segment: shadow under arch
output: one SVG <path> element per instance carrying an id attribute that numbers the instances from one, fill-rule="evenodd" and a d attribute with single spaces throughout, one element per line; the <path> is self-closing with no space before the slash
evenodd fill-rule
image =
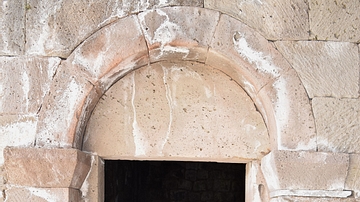
<path id="1" fill-rule="evenodd" d="M 244 89 L 254 102 L 257 108 L 263 117 L 269 132 L 272 150 L 316 150 L 315 126 L 310 104 L 303 86 L 296 73 L 270 42 L 248 26 L 233 18 L 215 11 L 202 8 L 184 7 L 172 7 L 147 11 L 118 20 L 111 24 L 102 28 L 82 43 L 60 66 L 52 84 L 50 93 L 46 95 L 44 104 L 39 114 L 39 123 L 37 129 L 36 146 L 74 148 L 81 148 L 84 130 L 93 109 L 101 95 L 113 84 L 129 72 L 146 65 L 160 61 L 175 61 L 180 60 L 200 62 L 218 69 L 231 77 Z"/>

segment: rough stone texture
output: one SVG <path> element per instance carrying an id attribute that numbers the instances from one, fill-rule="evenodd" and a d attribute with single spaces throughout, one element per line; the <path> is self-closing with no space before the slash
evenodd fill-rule
<path id="1" fill-rule="evenodd" d="M 25 38 L 24 31 L 25 33 L 25 23 L 26 1 L 24 0 L 11 1 L 5 0 L 0 0 L 0 55 L 18 55 L 23 54 L 24 50 Z"/>
<path id="2" fill-rule="evenodd" d="M 27 57 L 0 57 L 0 114 L 26 114 L 30 113 L 35 114 L 39 109 L 43 101 L 45 94 L 49 91 L 51 82 L 52 79 L 60 62 L 60 59 L 51 57 L 47 58 L 35 57 Z"/>
<path id="3" fill-rule="evenodd" d="M 5 183 L 6 185 L 6 181 L 5 170 L 4 168 L 1 164 L 0 169 L 0 202 L 3 202 L 3 197 L 4 197 L 3 195 L 4 191 L 6 188 Z"/>
<path id="4" fill-rule="evenodd" d="M 55 188 L 70 188 L 79 189 L 81 186 L 90 169 L 91 163 L 91 159 L 90 155 L 75 149 L 51 149 L 29 148 L 23 148 L 7 147 L 4 151 L 5 162 L 4 166 L 5 166 L 8 182 L 11 185 L 26 186 L 44 188 L 50 187 Z"/>
<path id="5" fill-rule="evenodd" d="M 79 190 L 74 189 L 62 188 L 43 188 L 23 187 L 10 187 L 12 188 L 6 190 L 5 195 L 6 193 L 6 202 L 17 202 L 21 201 L 34 202 L 65 202 L 63 201 L 72 202 L 77 202 L 81 201 L 81 195 L 79 191 Z"/>
<path id="6" fill-rule="evenodd" d="M 116 83 L 100 100 L 89 121 L 84 140 L 84 150 L 95 152 L 100 156 L 106 158 L 179 158 L 228 159 L 232 161 L 237 161 L 253 159 L 258 159 L 269 152 L 269 143 L 266 128 L 260 115 L 256 110 L 251 100 L 236 82 L 229 77 L 216 69 L 195 62 L 171 63 L 163 62 L 154 64 L 142 68 L 131 73 Z"/>
<path id="7" fill-rule="evenodd" d="M 68 67 L 68 63 L 63 63 L 59 68 L 54 78 L 49 92 L 45 98 L 44 103 L 39 113 L 39 122 L 37 128 L 36 145 L 41 146 L 65 147 L 67 148 L 71 147 L 80 148 L 82 139 L 77 134 L 82 132 L 81 127 L 79 129 L 79 125 L 86 124 L 86 117 L 83 117 L 92 111 L 94 103 L 96 103 L 100 96 L 95 88 L 86 78 L 87 76 L 81 72 L 76 72 L 76 70 Z"/>
<path id="8" fill-rule="evenodd" d="M 80 190 L 81 190 L 82 194 L 82 198 L 86 201 L 92 202 L 93 201 L 104 201 L 104 192 L 103 190 L 105 186 L 104 181 L 105 180 L 104 169 L 105 164 L 103 160 L 98 156 L 92 156 L 91 168 L 86 179 L 85 180 Z"/>
<path id="9" fill-rule="evenodd" d="M 358 47 L 352 43 L 305 41 L 296 42 L 290 41 L 279 41 L 274 43 L 277 48 L 297 72 L 302 81 L 310 98 L 321 96 L 328 96 L 340 98 L 348 97 L 349 98 L 357 98 L 359 95 L 359 58 Z"/>
<path id="10" fill-rule="evenodd" d="M 360 180 L 359 176 L 360 174 L 360 154 L 350 154 L 350 161 L 348 173 L 346 180 L 345 187 L 345 189 L 354 191 L 354 197 L 356 198 L 360 198 Z"/>
<path id="11" fill-rule="evenodd" d="M 141 66 L 148 64 L 148 49 L 137 19 L 134 15 L 120 20 L 110 25 L 103 28 L 88 39 L 74 51 L 67 61 L 74 66 L 88 73 L 92 79 L 92 83 L 100 82 L 100 88 L 104 91 L 117 80 L 123 76 L 128 72 Z"/>
<path id="12" fill-rule="evenodd" d="M 255 103 L 266 121 L 268 127 L 269 133 L 273 139 L 270 141 L 277 144 L 274 148 L 281 150 L 316 150 L 316 140 L 315 123 L 308 97 L 294 69 L 290 69 L 282 76 L 273 81 L 269 82 L 265 87 L 263 87 L 256 98 Z"/>
<path id="13" fill-rule="evenodd" d="M 103 26 L 115 20 L 126 16 L 132 13 L 137 13 L 149 9 L 158 7 L 179 5 L 194 6 L 203 6 L 202 0 L 171 0 L 169 1 L 155 0 L 146 1 L 142 0 L 113 0 L 89 2 L 87 1 L 75 1 L 67 0 L 50 2 L 37 0 L 29 0 L 28 3 L 26 36 L 27 46 L 27 54 L 34 54 L 52 56 L 57 56 L 65 58 L 71 53 L 74 48 L 93 33 Z"/>
<path id="14" fill-rule="evenodd" d="M 280 0 L 272 0 L 268 1 L 258 0 L 225 0 L 221 1 L 217 0 L 204 0 L 204 7 L 220 11 L 236 18 L 255 29 L 268 39 L 271 40 L 278 40 L 282 39 L 285 40 L 289 39 L 294 40 L 308 39 L 309 35 L 308 10 L 308 6 L 307 1 L 301 0 L 284 1 Z"/>
<path id="15" fill-rule="evenodd" d="M 357 202 L 359 201 L 353 198 L 332 198 L 326 197 L 322 198 L 308 197 L 291 197 L 285 196 L 283 197 L 279 197 L 271 199 L 270 202 L 287 202 L 291 201 L 300 202 Z"/>
<path id="16" fill-rule="evenodd" d="M 325 98 L 314 98 L 312 101 L 313 109 L 316 123 L 317 133 L 317 142 L 319 151 L 339 152 L 350 153 L 360 153 L 360 138 L 358 134 L 360 130 L 360 104 L 359 99 L 347 99 Z"/>
<path id="17" fill-rule="evenodd" d="M 246 201 L 254 201 L 264 202 L 269 201 L 269 191 L 267 187 L 266 181 L 261 171 L 261 162 L 259 161 L 252 161 L 246 164 L 246 193 L 245 198 L 246 196 Z"/>
<path id="18" fill-rule="evenodd" d="M 4 163 L 3 153 L 3 149 L 7 146 L 31 146 L 34 144 L 36 132 L 37 118 L 36 116 L 12 115 L 0 115 L 0 166 Z M 1 188 L 1 182 L 0 185 Z"/>
<path id="19" fill-rule="evenodd" d="M 138 15 L 149 49 L 151 62 L 166 60 L 170 61 L 179 60 L 191 60 L 204 62 L 207 55 L 207 51 L 219 19 L 220 12 L 200 8 L 176 7 L 167 8 L 147 11 Z"/>
<path id="20" fill-rule="evenodd" d="M 309 16 L 310 22 L 311 38 L 318 40 L 348 41 L 351 42 L 360 42 L 360 15 L 359 11 L 360 3 L 359 1 L 335 0 L 334 1 L 322 0 L 309 0 Z"/>
<path id="21" fill-rule="evenodd" d="M 298 152 L 290 151 L 273 151 L 263 158 L 262 161 L 261 168 L 269 187 L 270 192 L 277 190 L 318 190 L 341 191 L 344 189 L 345 181 L 349 165 L 349 155 L 340 153 L 307 152 L 303 151 Z"/>

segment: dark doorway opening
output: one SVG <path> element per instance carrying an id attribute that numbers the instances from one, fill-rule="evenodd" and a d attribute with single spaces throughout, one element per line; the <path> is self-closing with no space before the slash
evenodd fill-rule
<path id="1" fill-rule="evenodd" d="M 118 202 L 122 201 L 129 202 L 197 202 L 201 201 L 212 202 L 245 202 L 245 176 L 246 164 L 223 163 L 207 162 L 191 162 L 169 161 L 133 161 L 111 160 L 105 160 L 105 202 Z"/>

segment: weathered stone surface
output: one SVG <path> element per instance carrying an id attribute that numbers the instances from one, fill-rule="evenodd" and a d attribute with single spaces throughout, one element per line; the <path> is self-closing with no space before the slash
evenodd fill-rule
<path id="1" fill-rule="evenodd" d="M 252 161 L 246 164 L 246 193 L 245 198 L 246 196 L 246 201 L 257 201 L 262 202 L 269 201 L 270 199 L 269 195 L 269 191 L 267 187 L 266 181 L 261 171 L 261 162 L 259 161 Z"/>
<path id="2" fill-rule="evenodd" d="M 86 179 L 85 180 L 81 188 L 82 196 L 85 201 L 104 201 L 104 192 L 103 190 L 105 186 L 104 182 L 105 178 L 104 173 L 104 168 L 105 164 L 103 160 L 100 157 L 96 156 L 92 156 L 92 161 L 91 168 Z"/>
<path id="3" fill-rule="evenodd" d="M 237 72 L 234 79 L 244 87 L 250 95 L 255 94 L 265 85 L 275 78 L 280 76 L 290 68 L 290 66 L 284 59 L 265 38 L 246 25 L 237 20 L 226 15 L 221 15 L 220 20 L 212 41 L 208 57 L 206 63 L 214 67 L 222 68 L 225 67 L 222 71 L 229 75 L 233 75 L 230 67 L 230 70 L 224 65 L 217 61 L 218 54 L 222 54 L 225 57 L 233 62 L 237 65 Z M 242 76 L 237 76 L 238 73 Z"/>
<path id="4" fill-rule="evenodd" d="M 6 190 L 5 195 L 6 193 L 6 201 L 9 202 L 17 202 L 21 201 L 34 202 L 66 202 L 77 202 L 81 201 L 81 195 L 79 191 L 79 190 L 74 189 L 62 188 L 44 188 L 22 187 L 10 187 L 12 188 Z"/>
<path id="5" fill-rule="evenodd" d="M 354 43 L 328 42 L 304 41 L 295 42 L 291 41 L 279 41 L 274 43 L 278 49 L 282 54 L 292 65 L 299 75 L 307 91 L 310 98 L 321 96 L 328 96 L 340 98 L 346 97 L 351 98 L 357 98 L 359 95 L 359 87 L 358 83 L 359 79 L 359 55 L 358 48 Z"/>
<path id="6" fill-rule="evenodd" d="M 351 42 L 360 42 L 360 15 L 359 11 L 360 3 L 359 1 L 353 1 L 337 0 L 333 1 L 321 0 L 309 0 L 309 15 L 310 23 L 311 37 L 318 40 L 348 41 Z"/>
<path id="7" fill-rule="evenodd" d="M 360 138 L 358 134 L 360 130 L 360 104 L 359 99 L 347 99 L 325 98 L 314 98 L 312 102 L 316 125 L 317 131 L 317 142 L 319 151 L 339 152 L 350 153 L 360 153 Z"/>
<path id="8" fill-rule="evenodd" d="M 270 193 L 270 198 L 287 196 L 304 197 L 316 197 L 323 198 L 321 197 L 340 198 L 346 198 L 352 195 L 352 192 L 348 190 L 344 191 L 340 191 L 318 190 L 276 190 Z"/>
<path id="9" fill-rule="evenodd" d="M 287 39 L 297 40 L 306 39 L 309 37 L 308 8 L 307 2 L 302 0 L 285 1 L 279 0 L 273 0 L 269 1 L 257 0 L 250 1 L 246 0 L 225 0 L 221 1 L 215 0 L 204 0 L 204 7 L 220 11 L 235 17 L 251 27 L 255 29 L 268 39 L 272 40 Z"/>
<path id="10" fill-rule="evenodd" d="M 29 148 L 23 148 L 7 147 L 4 151 L 6 173 L 8 178 L 8 183 L 11 185 L 27 186 L 45 188 L 49 187 L 56 188 L 72 188 L 79 189 L 88 173 L 91 165 L 91 159 L 90 155 L 75 149 L 51 149 Z"/>
<path id="11" fill-rule="evenodd" d="M 90 74 L 94 84 L 100 79 L 100 86 L 105 92 L 109 86 L 128 72 L 139 67 L 149 63 L 147 46 L 139 24 L 137 19 L 134 15 L 120 20 L 110 25 L 103 28 L 88 39 L 78 48 L 74 52 L 67 61 L 74 66 Z"/>
<path id="12" fill-rule="evenodd" d="M 257 107 L 266 121 L 271 139 L 273 149 L 286 150 L 316 150 L 316 138 L 315 123 L 310 103 L 302 84 L 294 69 L 290 69 L 282 76 L 273 81 L 269 82 L 265 87 L 263 87 L 254 101 L 257 105 Z"/>
<path id="13" fill-rule="evenodd" d="M 67 62 L 63 62 L 60 66 L 55 77 L 54 77 L 50 91 L 46 96 L 44 100 L 44 103 L 39 113 L 39 122 L 37 127 L 36 146 L 50 146 L 70 148 L 73 147 L 77 148 L 81 143 L 81 139 L 78 134 L 82 131 L 79 125 L 86 124 L 86 117 L 83 117 L 92 111 L 92 106 L 99 100 L 99 91 L 86 79 L 87 75 L 69 67 Z"/>
<path id="14" fill-rule="evenodd" d="M 350 154 L 350 161 L 348 173 L 346 180 L 345 187 L 346 190 L 353 190 L 355 198 L 360 198 L 360 180 L 359 176 L 360 170 L 360 154 Z"/>
<path id="15" fill-rule="evenodd" d="M 334 198 L 326 197 L 322 198 L 310 197 L 298 197 L 288 196 L 285 196 L 281 197 L 273 198 L 269 201 L 272 202 L 287 202 L 291 201 L 302 202 L 358 202 L 356 199 L 352 198 Z"/>
<path id="16" fill-rule="evenodd" d="M 51 57 L 47 58 L 35 57 L 0 57 L 0 114 L 26 114 L 30 113 L 35 114 L 39 109 L 43 101 L 45 95 L 49 90 L 52 78 L 53 77 L 60 62 L 60 59 Z"/>
<path id="17" fill-rule="evenodd" d="M 261 116 L 256 110 L 251 100 L 236 82 L 218 70 L 193 62 L 174 63 L 161 62 L 144 67 L 131 73 L 116 83 L 100 100 L 89 121 L 85 136 L 83 150 L 95 152 L 100 156 L 106 158 L 157 158 L 170 157 L 174 158 L 225 159 L 237 161 L 253 159 L 257 159 L 269 152 L 269 145 L 267 131 Z"/>
<path id="18" fill-rule="evenodd" d="M 0 115 L 0 166 L 4 163 L 3 153 L 3 149 L 7 146 L 31 146 L 34 144 L 36 132 L 37 118 L 36 116 L 11 115 Z M 1 182 L 0 185 L 1 188 Z"/>
<path id="19" fill-rule="evenodd" d="M 11 1 L 5 0 L 1 0 L 0 3 L 0 55 L 18 55 L 23 54 L 24 50 L 25 40 L 25 23 L 26 1 L 24 0 Z"/>
<path id="20" fill-rule="evenodd" d="M 193 60 L 204 62 L 206 58 L 208 49 L 217 24 L 221 13 L 201 8 L 177 7 L 172 7 L 168 8 L 147 11 L 139 14 L 138 16 L 148 45 L 149 45 L 150 57 L 151 62 L 166 60 L 170 61 L 179 60 Z"/>
<path id="21" fill-rule="evenodd" d="M 202 6 L 202 0 L 190 1 L 192 0 L 172 0 L 168 1 L 154 0 L 147 1 L 139 0 L 113 0 L 89 2 L 87 1 L 75 1 L 67 0 L 50 2 L 35 0 L 28 1 L 26 38 L 27 44 L 27 54 L 34 54 L 52 56 L 57 56 L 65 58 L 70 54 L 75 47 L 101 27 L 115 20 L 126 16 L 132 13 L 137 13 L 149 9 L 158 7 L 179 5 L 194 6 Z"/>
<path id="22" fill-rule="evenodd" d="M 340 191 L 344 190 L 345 180 L 349 164 L 349 155 L 340 153 L 307 152 L 303 151 L 298 152 L 292 151 L 273 151 L 263 158 L 262 161 L 261 168 L 271 192 L 278 190 L 319 190 Z"/>

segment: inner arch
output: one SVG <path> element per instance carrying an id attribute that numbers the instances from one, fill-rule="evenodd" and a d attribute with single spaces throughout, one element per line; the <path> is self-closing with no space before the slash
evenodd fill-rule
<path id="1" fill-rule="evenodd" d="M 179 63 L 162 62 L 154 63 L 131 72 L 112 86 L 102 97 L 94 110 L 88 123 L 84 139 L 83 150 L 96 153 L 106 159 L 161 159 L 170 158 L 176 160 L 201 160 L 239 162 L 247 162 L 253 159 L 259 159 L 270 151 L 269 139 L 267 129 L 261 116 L 256 110 L 253 102 L 244 90 L 230 77 L 216 69 L 201 63 L 184 61 Z"/>

